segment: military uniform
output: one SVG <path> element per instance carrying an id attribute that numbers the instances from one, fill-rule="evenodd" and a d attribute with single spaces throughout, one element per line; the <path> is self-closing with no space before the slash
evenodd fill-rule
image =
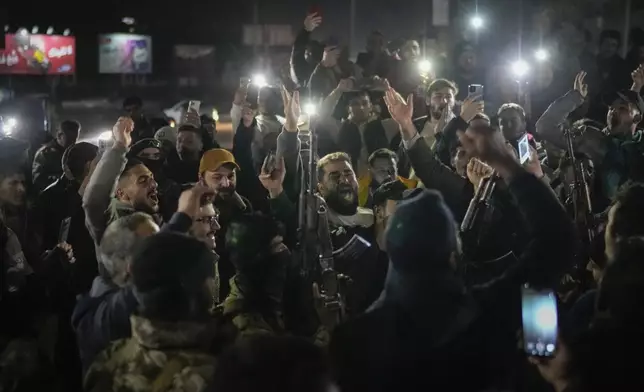
<path id="1" fill-rule="evenodd" d="M 196 392 L 205 390 L 213 375 L 216 362 L 215 357 L 208 353 L 216 328 L 208 324 L 185 322 L 172 323 L 154 321 L 137 316 L 131 316 L 132 338 L 116 341 L 97 357 L 87 373 L 84 382 L 84 390 L 89 391 L 174 391 Z"/>
<path id="2" fill-rule="evenodd" d="M 32 167 L 32 180 L 35 187 L 38 192 L 43 190 L 59 178 L 63 174 L 62 161 L 64 150 L 55 140 L 53 140 L 43 146 L 36 152 Z"/>
<path id="3" fill-rule="evenodd" d="M 219 309 L 225 318 L 231 321 L 235 328 L 237 339 L 245 339 L 257 336 L 276 335 L 285 333 L 284 325 L 281 312 L 276 312 L 270 317 L 255 311 L 248 311 L 243 292 L 239 287 L 234 277 L 230 281 L 230 293 L 222 304 Z M 320 347 L 326 347 L 330 341 L 330 334 L 327 328 L 320 324 L 312 337 L 313 343 Z"/>

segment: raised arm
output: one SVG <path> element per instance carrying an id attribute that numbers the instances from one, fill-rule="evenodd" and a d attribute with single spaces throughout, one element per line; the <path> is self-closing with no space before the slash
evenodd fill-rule
<path id="1" fill-rule="evenodd" d="M 502 298 L 511 298 L 523 283 L 527 283 L 539 287 L 547 287 L 556 284 L 560 275 L 571 265 L 578 246 L 576 230 L 572 221 L 556 197 L 543 182 L 523 168 L 506 148 L 504 139 L 497 131 L 483 132 L 469 129 L 465 133 L 459 132 L 460 141 L 469 154 L 477 157 L 491 166 L 508 185 L 509 190 L 516 200 L 516 204 L 524 217 L 531 240 L 519 258 L 503 275 L 486 286 L 485 297 L 493 301 Z"/>
<path id="2" fill-rule="evenodd" d="M 133 121 L 129 118 L 121 117 L 113 127 L 113 133 L 114 143 L 112 147 L 105 151 L 92 174 L 86 187 L 83 196 L 83 207 L 86 217 L 86 225 L 95 242 L 99 244 L 104 231 L 107 225 L 106 212 L 110 204 L 118 179 L 126 164 L 126 154 L 132 141 L 131 134 L 133 127 Z"/>
<path id="3" fill-rule="evenodd" d="M 565 122 L 570 113 L 582 105 L 588 93 L 588 88 L 584 81 L 586 73 L 582 71 L 575 77 L 574 89 L 556 100 L 550 105 L 536 123 L 536 133 L 541 137 L 558 148 L 566 150 L 567 146 L 563 135 L 559 128 L 560 125 Z"/>
<path id="4" fill-rule="evenodd" d="M 310 75 L 308 69 L 308 65 L 305 56 L 306 47 L 310 40 L 311 32 L 320 25 L 322 21 L 322 17 L 316 14 L 310 14 L 305 18 L 303 28 L 297 35 L 293 44 L 290 60 L 290 67 L 291 79 L 297 84 L 301 86 L 306 84 Z"/>

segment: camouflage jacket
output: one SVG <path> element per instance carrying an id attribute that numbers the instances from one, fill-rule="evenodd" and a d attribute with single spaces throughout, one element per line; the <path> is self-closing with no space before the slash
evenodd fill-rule
<path id="1" fill-rule="evenodd" d="M 209 324 L 185 322 L 174 323 L 153 321 L 135 315 L 131 316 L 132 337 L 114 342 L 97 357 L 85 376 L 84 387 L 85 391 L 176 391 L 195 392 L 205 390 L 213 375 L 215 364 L 215 357 L 208 353 L 216 329 Z"/>
<path id="2" fill-rule="evenodd" d="M 285 332 L 282 314 L 281 312 L 277 312 L 269 317 L 256 311 L 250 311 L 246 305 L 243 291 L 236 282 L 235 277 L 230 279 L 230 292 L 224 301 L 220 306 L 220 310 L 224 317 L 231 320 L 237 332 L 237 339 L 241 339 L 250 338 L 255 336 L 281 334 Z M 326 347 L 330 340 L 330 333 L 324 326 L 320 325 L 312 337 L 313 343 L 320 347 Z"/>

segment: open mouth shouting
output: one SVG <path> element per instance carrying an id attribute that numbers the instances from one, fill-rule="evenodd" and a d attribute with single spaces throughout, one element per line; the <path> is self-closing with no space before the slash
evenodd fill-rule
<path id="1" fill-rule="evenodd" d="M 157 190 L 153 190 L 148 193 L 148 199 L 151 203 L 153 206 L 157 206 L 159 202 L 159 199 Z"/>

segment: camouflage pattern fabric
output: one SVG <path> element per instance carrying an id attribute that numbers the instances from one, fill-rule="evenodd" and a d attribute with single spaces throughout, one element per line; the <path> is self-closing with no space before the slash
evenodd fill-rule
<path id="1" fill-rule="evenodd" d="M 232 322 L 237 330 L 237 339 L 243 339 L 255 336 L 268 335 L 273 335 L 279 332 L 269 324 L 259 312 L 249 312 L 245 308 L 243 291 L 239 288 L 234 277 L 230 279 L 230 293 L 220 307 L 224 316 L 232 317 Z M 330 341 L 330 332 L 325 326 L 320 325 L 312 337 L 312 341 L 319 347 L 327 347 Z M 284 329 L 282 314 L 278 312 L 275 316 L 278 329 L 283 331 Z"/>
<path id="2" fill-rule="evenodd" d="M 207 352 L 215 333 L 216 328 L 209 324 L 182 322 L 174 323 L 154 321 L 136 316 L 131 316 L 132 332 L 131 338 L 114 342 L 96 358 L 86 375 L 83 386 L 86 391 L 174 391 L 197 392 L 205 390 L 212 377 L 216 362 L 215 357 Z"/>
<path id="3" fill-rule="evenodd" d="M 271 335 L 275 333 L 274 328 L 266 321 L 262 315 L 256 312 L 251 312 L 246 309 L 244 295 L 236 281 L 235 276 L 229 280 L 230 290 L 229 294 L 221 305 L 224 316 L 232 317 L 232 322 L 237 329 L 239 338 L 246 338 L 261 335 Z M 283 329 L 283 324 L 281 324 L 281 315 L 275 315 Z"/>

